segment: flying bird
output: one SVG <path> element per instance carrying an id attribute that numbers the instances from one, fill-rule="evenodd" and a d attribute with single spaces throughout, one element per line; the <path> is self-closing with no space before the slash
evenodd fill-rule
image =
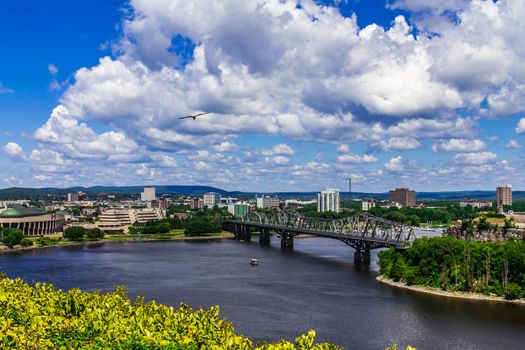
<path id="1" fill-rule="evenodd" d="M 206 112 L 202 113 L 198 113 L 193 115 L 183 116 L 185 117 L 180 117 L 177 119 L 184 119 L 193 118 L 193 120 L 197 120 L 195 119 L 199 116 L 205 115 L 211 113 L 209 112 Z"/>

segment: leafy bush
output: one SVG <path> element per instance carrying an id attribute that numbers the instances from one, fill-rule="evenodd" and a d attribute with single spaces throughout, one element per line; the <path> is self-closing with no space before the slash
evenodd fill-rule
<path id="1" fill-rule="evenodd" d="M 10 248 L 12 248 L 16 245 L 20 244 L 20 243 L 24 237 L 23 233 L 20 229 L 12 228 L 3 228 L 2 231 L 2 243 Z"/>
<path id="2" fill-rule="evenodd" d="M 221 226 L 211 221 L 204 218 L 196 218 L 194 219 L 187 220 L 185 231 L 185 236 L 200 236 L 211 235 L 215 233 L 221 233 Z"/>
<path id="3" fill-rule="evenodd" d="M 76 226 L 71 226 L 73 227 L 69 227 L 64 231 L 63 238 L 69 240 L 74 241 L 78 241 L 82 240 L 87 231 L 84 227 Z"/>
<path id="4" fill-rule="evenodd" d="M 505 299 L 510 300 L 520 299 L 523 296 L 525 296 L 525 291 L 516 283 L 509 283 L 507 289 L 505 293 Z"/>
<path id="5" fill-rule="evenodd" d="M 103 238 L 105 233 L 98 228 L 94 228 L 92 229 L 87 230 L 86 235 L 89 240 L 99 240 Z"/>
<path id="6" fill-rule="evenodd" d="M 20 242 L 20 245 L 24 247 L 32 246 L 33 245 L 33 241 L 27 238 L 23 238 Z"/>
<path id="7" fill-rule="evenodd" d="M 0 348 L 33 349 L 193 349 L 254 349 L 252 341 L 244 336 L 236 334 L 231 324 L 219 318 L 219 307 L 213 307 L 207 311 L 200 309 L 195 311 L 183 304 L 177 309 L 152 302 L 145 303 L 144 298 L 137 298 L 134 303 L 128 299 L 124 288 L 120 287 L 112 293 L 102 294 L 96 291 L 89 293 L 75 289 L 65 292 L 55 289 L 52 285 L 38 283 L 31 287 L 20 279 L 13 280 L 5 278 L 0 280 Z M 339 348 L 329 343 L 315 344 L 315 332 L 311 331 L 297 338 L 295 344 L 285 341 L 275 344 L 265 344 L 257 348 L 261 350 L 294 349 L 328 350 Z"/>

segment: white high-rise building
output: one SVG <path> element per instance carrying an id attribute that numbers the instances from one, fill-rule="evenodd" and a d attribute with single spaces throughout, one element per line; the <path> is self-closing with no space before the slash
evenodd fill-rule
<path id="1" fill-rule="evenodd" d="M 340 198 L 339 189 L 334 189 L 328 188 L 325 190 L 318 194 L 317 209 L 318 212 L 325 212 L 329 211 L 338 212 L 340 211 Z"/>
<path id="2" fill-rule="evenodd" d="M 267 195 L 262 195 L 264 196 L 257 197 L 256 200 L 256 207 L 259 208 L 264 209 L 268 209 L 279 208 L 280 201 L 278 197 L 271 197 Z"/>
<path id="3" fill-rule="evenodd" d="M 78 192 L 71 192 L 67 194 L 68 198 L 68 202 L 78 202 L 80 197 Z"/>
<path id="4" fill-rule="evenodd" d="M 204 194 L 203 198 L 204 206 L 208 206 L 206 207 L 211 208 L 215 205 L 217 205 L 221 203 L 221 197 L 220 193 L 213 192 L 209 192 L 205 194 Z"/>
<path id="5" fill-rule="evenodd" d="M 145 191 L 141 193 L 141 201 L 146 201 L 146 202 L 150 201 L 154 201 L 156 198 L 156 192 L 155 187 L 145 187 L 144 190 Z"/>

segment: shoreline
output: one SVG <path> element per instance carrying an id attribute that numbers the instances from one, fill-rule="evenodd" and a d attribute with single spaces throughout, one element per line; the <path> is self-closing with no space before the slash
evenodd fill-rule
<path id="1" fill-rule="evenodd" d="M 77 241 L 65 242 L 61 244 L 40 246 L 35 246 L 23 247 L 19 246 L 12 249 L 7 247 L 3 248 L 0 248 L 0 255 L 7 254 L 14 254 L 16 253 L 49 248 L 79 246 L 87 246 L 105 244 L 135 242 L 149 242 L 182 241 L 218 240 L 221 239 L 230 239 L 234 237 L 234 234 L 225 234 L 224 232 L 219 235 L 207 236 L 190 236 L 174 237 L 165 239 L 161 238 L 151 238 L 127 237 L 119 239 L 104 239 L 96 241 Z"/>
<path id="2" fill-rule="evenodd" d="M 394 287 L 407 290 L 428 294 L 445 297 L 451 298 L 472 300 L 479 301 L 485 301 L 500 302 L 512 304 L 525 306 L 525 299 L 507 300 L 502 297 L 496 296 L 489 296 L 481 294 L 464 292 L 446 291 L 426 286 L 417 285 L 409 286 L 402 282 L 396 282 L 391 279 L 385 277 L 380 275 L 375 278 L 378 282 Z"/>

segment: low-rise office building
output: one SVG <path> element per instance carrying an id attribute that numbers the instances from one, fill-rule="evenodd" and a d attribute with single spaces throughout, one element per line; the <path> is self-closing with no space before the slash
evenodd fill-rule
<path id="1" fill-rule="evenodd" d="M 132 224 L 137 222 L 140 223 L 144 223 L 155 220 L 161 220 L 165 217 L 163 213 L 160 209 L 148 208 L 143 209 L 110 209 L 105 211 L 99 215 L 99 220 L 97 223 L 98 228 L 104 231 L 126 231 L 127 227 Z"/>
<path id="2" fill-rule="evenodd" d="M 0 212 L 0 227 L 7 228 L 16 228 L 23 231 L 24 235 L 31 236 L 39 236 L 59 233 L 63 231 L 65 220 L 64 214 L 48 213 L 43 209 L 39 208 L 7 208 Z"/>

